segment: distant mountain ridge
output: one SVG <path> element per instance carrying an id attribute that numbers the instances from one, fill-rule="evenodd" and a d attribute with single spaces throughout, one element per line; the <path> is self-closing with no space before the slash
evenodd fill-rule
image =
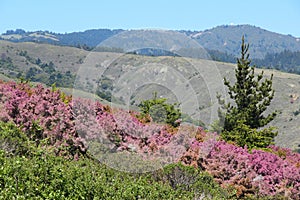
<path id="1" fill-rule="evenodd" d="M 198 41 L 200 45 L 209 50 L 215 50 L 236 56 L 240 53 L 239 51 L 241 36 L 245 35 L 246 40 L 251 44 L 250 53 L 253 58 L 263 58 L 267 54 L 278 53 L 287 50 L 294 52 L 295 51 L 300 51 L 300 38 L 293 37 L 292 35 L 285 35 L 273 32 L 251 25 L 223 25 L 202 31 L 188 31 L 184 30 L 178 31 L 187 35 L 188 36 L 193 38 Z M 27 32 L 21 29 L 14 30 L 16 31 L 10 30 L 0 35 L 0 39 L 15 42 L 23 42 L 27 41 L 47 43 L 59 45 L 75 46 L 80 45 L 86 45 L 90 47 L 94 47 L 108 38 L 126 30 L 118 29 L 111 30 L 109 29 L 92 29 L 81 32 L 63 33 L 55 33 L 47 31 L 41 31 Z"/>
<path id="2" fill-rule="evenodd" d="M 106 29 L 95 29 L 87 30 L 83 32 L 61 33 L 57 33 L 46 31 L 35 31 L 27 32 L 21 29 L 17 29 L 15 30 L 9 30 L 4 33 L 0 35 L 0 39 L 15 42 L 32 42 L 47 43 L 51 44 L 60 45 L 73 46 L 86 45 L 90 47 L 94 47 L 103 41 L 110 37 L 125 30 L 118 29 L 114 30 Z"/>
<path id="3" fill-rule="evenodd" d="M 251 25 L 223 25 L 202 31 L 191 31 L 185 30 L 175 31 L 182 33 L 191 38 L 195 39 L 201 46 L 207 50 L 213 60 L 228 62 L 235 62 L 237 57 L 240 53 L 240 46 L 242 34 L 245 36 L 246 42 L 250 43 L 250 52 L 251 58 L 258 67 L 275 68 L 287 72 L 300 73 L 300 38 L 293 37 L 292 35 L 285 35 L 273 32 Z M 87 50 L 91 50 L 102 42 L 113 36 L 121 33 L 127 30 L 117 29 L 112 30 L 108 29 L 92 29 L 81 32 L 63 33 L 55 33 L 47 31 L 37 31 L 27 32 L 21 29 L 10 30 L 0 35 L 0 40 L 4 40 L 14 42 L 33 42 L 53 44 L 57 45 L 78 47 Z M 293 57 L 293 63 L 286 62 L 282 63 L 274 62 L 269 59 L 273 57 L 275 61 L 279 60 L 286 55 L 281 52 L 291 52 L 293 55 L 288 54 L 289 57 Z M 159 40 L 162 36 L 158 30 L 156 34 L 150 36 L 155 39 Z M 149 55 L 153 57 L 153 51 L 149 51 Z M 169 43 L 168 39 L 164 39 L 165 44 Z M 130 32 L 134 32 L 136 30 L 130 30 Z"/>

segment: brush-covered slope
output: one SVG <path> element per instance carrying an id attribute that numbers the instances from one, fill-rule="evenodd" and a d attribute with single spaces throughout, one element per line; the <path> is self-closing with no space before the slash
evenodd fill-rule
<path id="1" fill-rule="evenodd" d="M 75 89 L 84 90 L 89 93 L 75 92 L 76 95 L 89 96 L 94 99 L 94 94 L 99 94 L 98 88 L 99 82 L 113 84 L 113 91 L 109 91 L 116 97 L 112 103 L 127 105 L 136 110 L 136 105 L 143 99 L 152 97 L 153 91 L 158 91 L 160 96 L 168 98 L 170 102 L 177 102 L 182 104 L 183 112 L 190 115 L 193 119 L 202 121 L 208 126 L 215 119 L 217 119 L 217 109 L 218 105 L 216 97 L 216 93 L 218 92 L 225 96 L 226 94 L 223 84 L 223 77 L 227 77 L 230 81 L 234 81 L 234 64 L 230 64 L 205 60 L 180 57 L 167 56 L 155 57 L 126 54 L 99 52 L 91 52 L 76 48 L 32 43 L 13 43 L 5 41 L 0 41 L 0 47 L 1 63 L 0 68 L 1 72 L 10 77 L 23 77 L 46 83 L 49 87 L 53 82 L 62 87 L 75 87 Z M 273 70 L 265 70 L 265 75 L 269 78 L 272 72 L 274 75 L 273 85 L 275 90 L 275 97 L 269 109 L 280 111 L 272 125 L 279 127 L 279 134 L 276 139 L 276 144 L 286 147 L 297 149 L 300 142 L 299 131 L 300 117 L 300 101 L 299 97 L 300 85 L 300 76 L 281 72 Z M 262 70 L 258 69 L 255 71 L 259 72 Z M 72 93 L 72 90 L 66 90 Z M 130 86 L 132 90 L 128 89 Z"/>
<path id="2" fill-rule="evenodd" d="M 236 146 L 219 140 L 218 135 L 204 131 L 203 128 L 182 124 L 177 129 L 168 125 L 142 121 L 137 118 L 138 113 L 110 107 L 99 102 L 80 98 L 72 98 L 54 88 L 50 89 L 39 85 L 33 87 L 28 84 L 0 81 L 0 104 L 1 108 L 0 117 L 0 167 L 1 182 L 0 196 L 5 199 L 24 198 L 60 198 L 68 199 L 81 198 L 118 199 L 146 198 L 155 199 L 278 199 L 286 198 L 300 199 L 300 155 L 288 149 L 271 146 L 265 149 L 249 149 Z"/>

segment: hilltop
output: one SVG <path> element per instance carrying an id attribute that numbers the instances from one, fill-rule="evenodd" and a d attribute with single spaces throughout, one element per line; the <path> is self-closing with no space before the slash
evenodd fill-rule
<path id="1" fill-rule="evenodd" d="M 286 35 L 280 34 L 263 29 L 255 26 L 249 25 L 224 25 L 196 33 L 192 33 L 191 36 L 197 40 L 204 48 L 212 50 L 217 50 L 221 52 L 226 52 L 227 54 L 231 54 L 235 56 L 239 56 L 240 52 L 239 51 L 241 35 L 245 35 L 246 40 L 250 43 L 250 54 L 252 58 L 259 58 L 261 59 L 265 57 L 267 53 L 272 54 L 281 52 L 285 50 L 289 50 L 293 52 L 300 51 L 300 39 L 292 36 L 293 35 Z"/>

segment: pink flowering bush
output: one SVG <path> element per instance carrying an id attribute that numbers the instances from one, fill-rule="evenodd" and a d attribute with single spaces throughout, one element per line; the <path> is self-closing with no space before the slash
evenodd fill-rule
<path id="1" fill-rule="evenodd" d="M 209 140 L 201 142 L 194 140 L 191 144 L 187 154 L 182 157 L 182 162 L 189 164 L 189 160 L 196 161 L 196 166 L 210 173 L 214 177 L 216 181 L 224 187 L 232 187 L 236 189 L 238 197 L 242 197 L 252 195 L 260 197 L 261 196 L 273 196 L 278 195 L 300 200 L 300 169 L 298 165 L 293 163 L 299 162 L 299 155 L 295 155 L 295 157 L 289 161 L 273 153 L 260 150 L 253 150 L 250 154 L 248 150 L 223 141 Z M 289 150 L 287 154 L 292 157 L 293 153 Z M 278 150 L 279 148 L 270 147 Z M 207 154 L 208 149 L 210 152 Z"/>
<path id="2" fill-rule="evenodd" d="M 133 151 L 146 154 L 157 152 L 166 144 L 170 142 L 171 134 L 169 133 L 166 125 L 160 125 L 153 123 L 146 124 L 141 122 L 132 114 L 126 111 L 119 109 L 113 109 L 109 107 L 93 101 L 84 99 L 74 99 L 70 102 L 65 102 L 59 90 L 52 90 L 39 85 L 31 88 L 28 84 L 11 82 L 7 83 L 1 82 L 0 93 L 0 103 L 1 111 L 0 116 L 2 121 L 12 121 L 24 131 L 31 140 L 35 140 L 38 144 L 41 140 L 46 139 L 49 145 L 55 147 L 56 154 L 61 155 L 66 153 L 66 149 L 73 157 L 78 152 L 85 153 L 88 147 L 89 141 L 96 140 L 101 143 L 106 145 L 106 150 L 129 151 Z"/>
<path id="3" fill-rule="evenodd" d="M 77 99 L 73 99 L 72 105 L 75 118 L 75 124 L 80 136 L 85 139 L 87 145 L 95 141 L 105 145 L 105 151 L 126 151 L 139 153 L 141 155 L 150 155 L 154 156 L 154 154 L 160 152 L 157 150 L 164 148 L 171 140 L 172 134 L 168 132 L 167 125 L 163 125 L 152 123 L 143 123 L 140 121 L 131 113 L 121 109 L 113 109 L 102 105 L 98 102 L 94 102 L 91 100 Z"/>
<path id="4" fill-rule="evenodd" d="M 300 168 L 300 154 L 295 152 L 291 151 L 292 150 L 287 148 L 283 148 L 276 146 L 273 145 L 268 148 L 272 151 L 271 152 L 277 155 L 284 160 L 288 162 L 292 165 L 297 166 L 295 167 Z"/>
<path id="5" fill-rule="evenodd" d="M 71 107 L 63 102 L 60 96 L 60 91 L 52 91 L 40 85 L 31 88 L 28 84 L 21 83 L 19 84 L 12 82 L 5 83 L 1 82 L 0 89 L 0 103 L 1 111 L 0 115 L 1 121 L 13 121 L 17 126 L 21 127 L 24 132 L 27 133 L 29 138 L 36 141 L 37 145 L 43 139 L 47 139 L 48 144 L 55 147 L 56 154 L 60 155 L 69 154 L 76 157 L 80 154 L 77 153 L 84 153 L 86 150 L 81 139 L 76 132 Z"/>

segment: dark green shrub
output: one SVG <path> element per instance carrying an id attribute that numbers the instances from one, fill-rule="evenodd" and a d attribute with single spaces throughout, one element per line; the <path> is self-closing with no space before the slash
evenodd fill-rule
<path id="1" fill-rule="evenodd" d="M 193 119 L 190 115 L 183 113 L 181 117 L 182 118 L 182 122 L 185 122 L 193 124 L 197 126 L 200 126 L 204 128 L 205 130 L 206 128 L 206 126 L 204 122 L 200 120 L 197 120 Z"/>
<path id="2" fill-rule="evenodd" d="M 294 116 L 296 116 L 300 114 L 300 109 L 297 110 L 293 112 Z"/>
<path id="3" fill-rule="evenodd" d="M 187 191 L 195 194 L 194 198 L 199 199 L 197 198 L 212 199 L 227 199 L 232 198 L 234 194 L 230 195 L 228 192 L 223 189 L 214 181 L 212 176 L 205 172 L 190 166 L 186 166 L 180 163 L 172 164 L 167 166 L 162 169 L 152 173 L 152 175 L 156 181 L 160 181 L 169 185 L 174 189 L 177 190 Z"/>
<path id="4" fill-rule="evenodd" d="M 23 156 L 7 157 L 4 151 L 0 151 L 0 199 L 194 199 L 195 195 L 193 190 L 184 190 L 179 187 L 176 189 L 165 183 L 156 181 L 148 176 L 142 174 L 134 175 L 110 169 L 101 164 L 90 159 L 81 159 L 78 161 L 74 161 L 67 160 L 61 157 L 56 157 L 45 153 L 29 158 Z"/>
<path id="5" fill-rule="evenodd" d="M 166 103 L 167 99 L 165 98 L 157 98 L 157 93 L 154 93 L 154 95 L 153 99 L 147 100 L 142 101 L 138 106 L 142 115 L 139 117 L 144 117 L 148 115 L 150 115 L 154 122 L 161 123 L 166 123 L 171 125 L 175 127 L 179 126 L 181 124 L 176 120 L 179 120 L 182 114 L 180 110 L 176 107 L 179 105 L 175 103 L 173 104 Z"/>
<path id="6" fill-rule="evenodd" d="M 251 128 L 247 125 L 241 121 L 238 121 L 238 124 L 233 130 L 229 131 L 223 131 L 221 134 L 222 139 L 229 142 L 233 142 L 239 146 L 243 147 L 247 146 L 248 149 L 257 148 L 265 148 L 269 146 L 270 145 L 274 144 L 274 137 L 278 134 L 275 130 L 274 132 L 274 127 L 265 128 L 260 130 L 254 129 L 256 128 Z"/>
<path id="7" fill-rule="evenodd" d="M 30 149 L 29 141 L 26 135 L 18 128 L 12 123 L 7 123 L 0 121 L 0 149 L 7 153 L 5 154 L 14 155 L 24 155 L 28 153 L 29 153 Z"/>

